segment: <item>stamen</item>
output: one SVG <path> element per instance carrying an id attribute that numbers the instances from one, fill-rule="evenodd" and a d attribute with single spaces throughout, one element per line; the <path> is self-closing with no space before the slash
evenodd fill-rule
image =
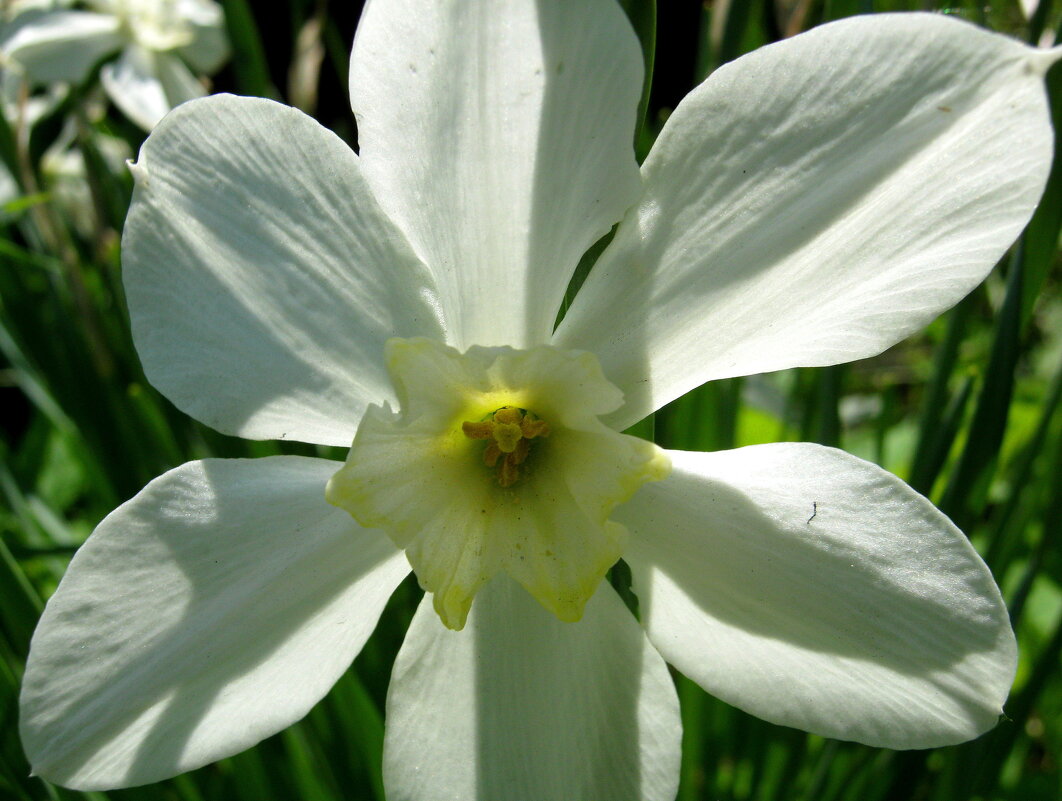
<path id="1" fill-rule="evenodd" d="M 504 407 L 494 412 L 494 419 L 495 423 L 511 425 L 519 425 L 524 417 L 522 410 L 512 407 Z"/>
<path id="2" fill-rule="evenodd" d="M 468 438 L 490 440 L 483 452 L 483 461 L 486 466 L 497 469 L 498 483 L 501 487 L 512 487 L 521 477 L 519 466 L 526 461 L 530 453 L 532 439 L 549 436 L 550 430 L 548 423 L 521 409 L 514 407 L 502 407 L 482 421 L 466 421 L 462 423 L 462 431 Z"/>
<path id="3" fill-rule="evenodd" d="M 472 439 L 491 439 L 494 426 L 493 422 L 489 421 L 482 421 L 480 422 L 463 422 L 462 427 L 463 433 L 468 437 Z"/>
<path id="4" fill-rule="evenodd" d="M 530 451 L 530 442 L 526 439 L 522 439 L 518 441 L 514 450 L 510 455 L 511 459 L 515 465 L 519 465 L 525 461 Z"/>
<path id="5" fill-rule="evenodd" d="M 540 436 L 548 436 L 549 432 L 548 424 L 544 420 L 534 419 L 529 416 L 525 416 L 521 422 L 521 430 L 524 438 L 531 439 Z"/>
<path id="6" fill-rule="evenodd" d="M 519 479 L 519 470 L 517 466 L 513 464 L 511 459 L 507 457 L 501 463 L 498 470 L 498 483 L 500 487 L 507 488 L 513 486 Z"/>

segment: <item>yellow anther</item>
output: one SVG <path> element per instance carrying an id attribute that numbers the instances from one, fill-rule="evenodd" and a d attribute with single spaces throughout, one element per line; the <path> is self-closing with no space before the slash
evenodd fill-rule
<path id="1" fill-rule="evenodd" d="M 495 412 L 493 416 L 495 423 L 519 425 L 525 415 L 521 410 L 514 407 L 503 407 Z"/>
<path id="2" fill-rule="evenodd" d="M 518 467 L 514 464 L 510 458 L 505 458 L 500 464 L 498 470 L 498 483 L 500 487 L 507 488 L 513 486 L 520 478 Z"/>
<path id="3" fill-rule="evenodd" d="M 483 460 L 486 466 L 491 467 L 495 467 L 502 453 L 496 442 L 493 441 L 484 449 Z"/>
<path id="4" fill-rule="evenodd" d="M 490 439 L 483 453 L 483 461 L 489 467 L 497 469 L 498 483 L 501 487 L 511 487 L 522 477 L 518 466 L 525 462 L 530 452 L 530 439 L 549 436 L 550 430 L 547 423 L 515 407 L 504 407 L 494 412 L 487 420 L 474 422 L 468 421 L 462 423 L 462 431 L 470 439 Z"/>
<path id="5" fill-rule="evenodd" d="M 493 421 L 482 421 L 480 422 L 463 422 L 462 427 L 463 433 L 471 439 L 488 439 L 492 438 L 494 426 Z"/>
<path id="6" fill-rule="evenodd" d="M 523 437 L 530 439 L 540 436 L 548 436 L 549 432 L 549 426 L 545 421 L 538 419 L 534 419 L 529 416 L 525 416 L 521 422 L 521 429 Z"/>
<path id="7" fill-rule="evenodd" d="M 510 457 L 513 463 L 518 465 L 524 462 L 530 451 L 530 442 L 526 439 L 520 439 L 517 443 L 515 448 Z"/>

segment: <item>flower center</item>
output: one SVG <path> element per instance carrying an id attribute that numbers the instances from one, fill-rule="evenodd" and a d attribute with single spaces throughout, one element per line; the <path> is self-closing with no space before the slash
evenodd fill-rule
<path id="1" fill-rule="evenodd" d="M 474 347 L 465 353 L 427 339 L 389 340 L 385 354 L 399 407 L 370 406 L 363 417 L 345 464 L 329 481 L 325 499 L 348 512 L 365 528 L 383 530 L 406 555 L 422 587 L 433 594 L 433 604 L 445 626 L 461 629 L 477 591 L 498 572 L 506 572 L 562 621 L 576 621 L 608 569 L 621 557 L 627 531 L 609 517 L 615 507 L 629 499 L 644 482 L 664 479 L 670 468 L 666 455 L 651 443 L 613 431 L 597 418 L 622 404 L 622 393 L 606 379 L 593 355 L 543 345 L 528 350 Z"/>
<path id="2" fill-rule="evenodd" d="M 462 423 L 462 430 L 466 437 L 475 440 L 490 440 L 483 452 L 483 461 L 487 467 L 496 468 L 498 485 L 504 488 L 512 487 L 520 480 L 522 467 L 531 452 L 531 440 L 540 437 L 548 437 L 550 432 L 548 424 L 531 413 L 511 406 L 505 406 L 491 414 L 488 419 L 476 422 L 466 421 Z"/>

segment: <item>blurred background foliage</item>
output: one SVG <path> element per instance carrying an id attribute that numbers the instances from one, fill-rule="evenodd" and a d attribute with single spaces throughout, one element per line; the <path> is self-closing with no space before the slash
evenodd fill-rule
<path id="1" fill-rule="evenodd" d="M 1022 651 L 1018 676 L 1000 726 L 972 743 L 929 751 L 895 752 L 825 739 L 762 722 L 716 700 L 677 674 L 685 731 L 680 799 L 917 801 L 1062 799 L 1062 413 L 1062 303 L 1058 257 L 1062 171 L 1056 162 L 1044 201 L 1022 239 L 980 288 L 923 332 L 873 359 L 830 368 L 796 370 L 711 383 L 670 404 L 638 429 L 668 447 L 710 450 L 781 440 L 809 440 L 839 446 L 894 471 L 932 499 L 968 533 L 1003 587 Z M 31 778 L 17 735 L 17 691 L 32 631 L 70 556 L 103 516 L 160 473 L 190 459 L 297 453 L 343 458 L 343 452 L 289 443 L 254 443 L 222 436 L 179 413 L 145 381 L 131 341 L 120 279 L 120 234 L 132 180 L 115 152 L 135 153 L 145 134 L 100 99 L 93 74 L 28 130 L 15 113 L 0 116 L 0 159 L 16 184 L 15 198 L 0 206 L 0 664 L 0 799 L 285 799 L 383 799 L 380 771 L 384 701 L 390 668 L 420 593 L 411 580 L 396 593 L 370 642 L 347 674 L 305 720 L 245 753 L 158 785 L 108 793 L 75 793 Z M 751 49 L 837 18 L 859 13 L 937 9 L 1034 43 L 1060 40 L 1062 9 L 1008 0 L 941 6 L 930 0 L 665 0 L 625 0 L 653 71 L 636 151 L 643 157 L 667 115 L 686 92 L 715 68 Z M 346 67 L 361 4 L 321 0 L 222 0 L 234 55 L 210 89 L 271 97 L 296 105 L 355 145 L 356 127 L 347 102 Z M 1048 76 L 1057 131 L 1062 129 L 1062 69 Z M 70 171 L 51 157 L 59 137 L 81 169 Z M 621 563 L 611 578 L 622 590 L 627 580 Z"/>

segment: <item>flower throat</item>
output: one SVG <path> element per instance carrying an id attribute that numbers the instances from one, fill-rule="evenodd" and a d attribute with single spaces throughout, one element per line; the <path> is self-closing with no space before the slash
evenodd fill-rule
<path id="1" fill-rule="evenodd" d="M 483 460 L 486 466 L 497 469 L 497 483 L 504 488 L 511 487 L 519 481 L 522 472 L 521 468 L 531 451 L 531 440 L 540 437 L 548 437 L 550 432 L 548 423 L 525 410 L 506 405 L 493 413 L 488 418 L 477 422 L 466 421 L 462 423 L 462 431 L 468 438 L 478 440 L 490 440 L 483 452 Z"/>

